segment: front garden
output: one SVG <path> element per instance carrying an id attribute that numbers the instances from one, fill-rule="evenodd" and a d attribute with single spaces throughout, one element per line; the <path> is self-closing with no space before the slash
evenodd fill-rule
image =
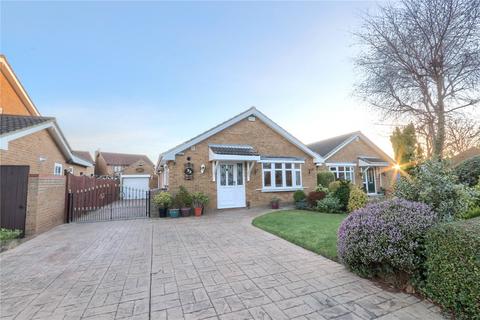
<path id="1" fill-rule="evenodd" d="M 457 319 L 480 319 L 480 164 L 480 156 L 464 162 L 455 168 L 450 168 L 447 162 L 435 160 L 426 161 L 404 172 L 395 185 L 390 196 L 381 198 L 369 199 L 361 189 L 345 181 L 334 181 L 329 172 L 319 174 L 318 187 L 307 195 L 300 190 L 293 195 L 297 210 L 271 213 L 254 219 L 254 225 L 310 250 L 341 262 L 350 270 L 363 277 L 377 279 L 404 290 L 421 294 L 442 306 Z"/>

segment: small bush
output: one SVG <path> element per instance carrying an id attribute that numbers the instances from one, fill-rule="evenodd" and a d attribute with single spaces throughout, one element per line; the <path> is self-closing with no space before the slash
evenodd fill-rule
<path id="1" fill-rule="evenodd" d="M 456 319 L 480 319 L 480 217 L 471 220 L 437 225 L 429 231 L 425 239 L 426 271 L 425 285 L 423 289 L 425 294 L 446 308 L 454 312 Z"/>
<path id="2" fill-rule="evenodd" d="M 352 212 L 358 209 L 362 208 L 366 206 L 368 202 L 368 197 L 363 190 L 358 187 L 359 186 L 352 185 L 350 189 L 350 193 L 348 203 L 348 207 L 347 205 L 348 212 Z"/>
<path id="3" fill-rule="evenodd" d="M 166 192 L 160 192 L 153 197 L 153 203 L 159 208 L 169 208 L 173 201 L 173 198 L 170 193 Z"/>
<path id="4" fill-rule="evenodd" d="M 294 202 L 296 203 L 298 202 L 306 199 L 306 195 L 304 191 L 302 190 L 296 190 L 293 195 Z"/>
<path id="5" fill-rule="evenodd" d="M 179 191 L 176 196 L 176 200 L 177 200 L 180 207 L 191 207 L 192 205 L 192 197 L 191 195 L 184 186 L 180 186 Z"/>
<path id="6" fill-rule="evenodd" d="M 323 186 L 324 185 L 317 185 L 314 190 L 314 191 L 319 192 L 325 192 L 323 193 L 327 194 L 329 193 L 329 189 L 328 188 Z"/>
<path id="7" fill-rule="evenodd" d="M 387 278 L 392 276 L 403 285 L 408 278 L 414 276 L 421 270 L 424 260 L 423 253 L 423 238 L 427 230 L 437 222 L 437 216 L 426 204 L 399 199 L 393 199 L 379 203 L 371 204 L 350 214 L 342 223 L 338 231 L 338 254 L 342 262 L 351 270 L 362 276 L 372 277 L 377 276 Z"/>
<path id="8" fill-rule="evenodd" d="M 322 191 L 313 191 L 309 193 L 307 197 L 307 201 L 310 207 L 315 207 L 317 202 L 318 201 L 323 199 L 326 197 L 326 193 Z"/>
<path id="9" fill-rule="evenodd" d="M 328 186 L 329 192 L 332 193 L 336 192 L 336 191 L 340 186 L 340 180 L 335 181 L 331 182 Z"/>
<path id="10" fill-rule="evenodd" d="M 1 228 L 0 231 L 0 241 L 5 241 L 17 238 L 21 236 L 23 231 L 15 229 L 11 229 Z"/>
<path id="11" fill-rule="evenodd" d="M 455 172 L 459 179 L 461 183 L 471 187 L 476 185 L 479 183 L 480 171 L 480 156 L 476 156 L 462 162 L 455 167 Z"/>
<path id="12" fill-rule="evenodd" d="M 480 217 L 480 207 L 473 207 L 468 210 L 460 215 L 459 218 L 462 219 L 466 220 L 467 219 L 471 219 L 476 217 Z"/>
<path id="13" fill-rule="evenodd" d="M 335 180 L 335 177 L 333 173 L 329 171 L 322 171 L 317 173 L 317 185 L 321 185 L 324 187 L 328 188 L 329 184 Z"/>
<path id="14" fill-rule="evenodd" d="M 398 197 L 412 201 L 419 201 L 427 204 L 437 213 L 442 221 L 451 221 L 458 215 L 468 210 L 468 205 L 471 201 L 469 193 L 466 186 L 459 183 L 457 177 L 445 163 L 437 160 L 431 160 L 426 162 L 412 171 L 412 175 L 407 178 L 400 179 L 395 186 L 394 195 Z"/>
<path id="15" fill-rule="evenodd" d="M 330 194 L 321 200 L 316 202 L 316 210 L 320 212 L 329 213 L 342 213 L 340 201 L 335 197 Z"/>
<path id="16" fill-rule="evenodd" d="M 333 195 L 339 200 L 341 207 L 342 210 L 345 211 L 347 210 L 348 202 L 349 202 L 350 190 L 351 185 L 350 182 L 341 180 L 339 186 L 336 190 Z"/>

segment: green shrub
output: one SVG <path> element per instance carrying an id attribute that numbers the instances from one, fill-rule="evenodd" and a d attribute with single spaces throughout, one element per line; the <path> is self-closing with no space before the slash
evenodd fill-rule
<path id="1" fill-rule="evenodd" d="M 5 241 L 17 238 L 21 236 L 22 232 L 22 230 L 1 228 L 0 231 L 0 241 Z"/>
<path id="2" fill-rule="evenodd" d="M 458 177 L 460 182 L 468 186 L 474 186 L 479 183 L 480 171 L 480 156 L 476 156 L 462 162 L 455 167 L 455 172 Z"/>
<path id="3" fill-rule="evenodd" d="M 329 184 L 335 180 L 335 177 L 333 173 L 329 171 L 322 171 L 317 173 L 317 185 L 320 185 L 326 188 L 328 188 Z"/>
<path id="4" fill-rule="evenodd" d="M 309 207 L 308 203 L 306 199 L 305 199 L 295 202 L 295 208 L 301 210 L 305 210 L 309 209 Z"/>
<path id="5" fill-rule="evenodd" d="M 347 209 L 350 193 L 350 188 L 351 184 L 347 181 L 341 180 L 339 186 L 333 194 L 339 201 L 341 206 L 341 209 L 344 211 L 348 210 Z"/>
<path id="6" fill-rule="evenodd" d="M 306 195 L 304 191 L 302 190 L 296 190 L 293 195 L 294 202 L 296 203 L 306 199 Z"/>
<path id="7" fill-rule="evenodd" d="M 184 186 L 180 186 L 179 191 L 175 196 L 173 201 L 175 206 L 178 206 L 178 208 L 191 207 L 192 205 L 192 196 Z"/>
<path id="8" fill-rule="evenodd" d="M 334 193 L 340 186 L 340 180 L 336 180 L 338 181 L 334 181 L 329 184 L 328 187 L 330 193 Z"/>
<path id="9" fill-rule="evenodd" d="M 399 198 L 422 202 L 430 206 L 437 213 L 442 221 L 450 221 L 460 214 L 468 210 L 468 204 L 471 203 L 471 195 L 465 185 L 458 183 L 458 179 L 451 169 L 442 161 L 434 160 L 430 160 L 412 170 L 412 175 L 408 177 L 404 177 L 397 182 L 394 189 L 394 195 Z"/>
<path id="10" fill-rule="evenodd" d="M 341 213 L 342 211 L 341 205 L 339 199 L 332 195 L 333 194 L 328 194 L 324 199 L 317 201 L 316 210 L 320 212 L 329 213 Z"/>
<path id="11" fill-rule="evenodd" d="M 153 197 L 153 203 L 159 208 L 169 208 L 173 201 L 173 198 L 170 193 L 166 192 L 160 192 Z"/>
<path id="12" fill-rule="evenodd" d="M 364 207 L 367 205 L 368 201 L 368 197 L 362 189 L 355 185 L 352 185 L 350 189 L 350 193 L 348 203 L 348 207 L 347 205 L 348 212 L 351 212 Z"/>
<path id="13" fill-rule="evenodd" d="M 202 192 L 195 192 L 191 194 L 192 199 L 192 203 L 194 206 L 195 207 L 199 208 L 204 206 L 205 205 L 209 202 L 209 197 Z"/>
<path id="14" fill-rule="evenodd" d="M 456 319 L 480 319 L 480 217 L 471 220 L 440 224 L 433 228 L 427 233 L 425 245 L 426 260 L 425 265 L 425 284 L 423 290 L 426 295 L 454 313 Z"/>
<path id="15" fill-rule="evenodd" d="M 480 207 L 473 207 L 468 210 L 460 215 L 459 218 L 462 219 L 466 220 L 467 219 L 471 219 L 476 217 L 480 217 Z"/>
<path id="16" fill-rule="evenodd" d="M 329 192 L 329 191 L 328 187 L 324 187 L 323 185 L 317 185 L 314 190 L 316 192 L 325 192 L 323 193 L 328 194 Z"/>

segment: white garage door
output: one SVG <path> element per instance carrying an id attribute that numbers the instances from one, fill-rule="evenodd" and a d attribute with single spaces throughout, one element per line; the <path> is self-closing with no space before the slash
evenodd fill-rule
<path id="1" fill-rule="evenodd" d="M 145 199 L 147 195 L 147 191 L 149 190 L 149 183 L 150 175 L 126 175 L 121 177 L 121 181 L 123 196 L 124 199 Z"/>

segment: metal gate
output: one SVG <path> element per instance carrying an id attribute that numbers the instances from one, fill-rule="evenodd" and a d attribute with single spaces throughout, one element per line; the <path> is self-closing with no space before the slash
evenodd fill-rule
<path id="1" fill-rule="evenodd" d="M 136 189 L 120 186 L 105 188 L 95 187 L 79 190 L 68 193 L 68 201 L 67 206 L 69 222 L 88 222 L 132 219 L 145 218 L 150 217 L 150 191 Z"/>
<path id="2" fill-rule="evenodd" d="M 29 166 L 2 165 L 0 168 L 0 224 L 1 228 L 14 229 L 21 230 L 24 235 L 25 232 L 26 211 L 27 205 L 27 198 L 28 182 Z"/>

